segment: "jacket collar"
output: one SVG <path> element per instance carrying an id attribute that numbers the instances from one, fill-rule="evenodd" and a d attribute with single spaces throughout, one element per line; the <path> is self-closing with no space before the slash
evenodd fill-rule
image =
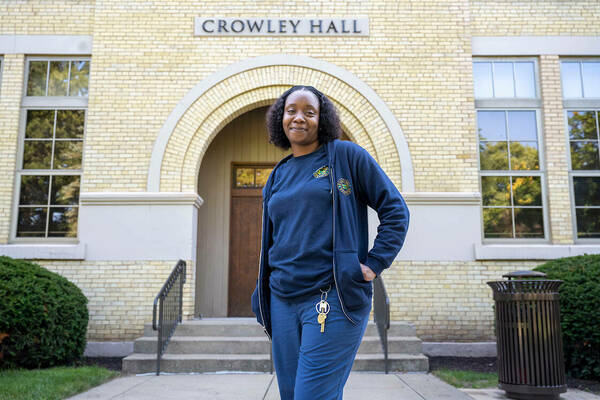
<path id="1" fill-rule="evenodd" d="M 289 154 L 278 162 L 271 173 L 266 183 L 265 187 L 263 191 L 264 195 L 264 200 L 268 200 L 270 197 L 275 174 L 277 169 L 291 158 L 292 158 L 293 154 Z M 338 139 L 334 139 L 333 141 L 330 141 L 325 144 L 328 162 L 331 169 L 331 167 L 335 161 L 335 147 L 337 143 Z"/>
<path id="2" fill-rule="evenodd" d="M 339 139 L 334 139 L 334 140 L 327 142 L 326 145 L 328 161 L 330 167 L 334 165 L 335 159 L 335 148 Z"/>

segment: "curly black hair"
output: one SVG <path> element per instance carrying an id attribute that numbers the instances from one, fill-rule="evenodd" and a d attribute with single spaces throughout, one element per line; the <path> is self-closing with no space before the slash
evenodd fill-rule
<path id="1" fill-rule="evenodd" d="M 300 86 L 295 86 L 284 92 L 268 110 L 266 116 L 266 125 L 269 136 L 269 142 L 285 150 L 289 149 L 291 145 L 283 129 L 283 116 L 285 103 L 288 96 L 295 91 L 304 90 L 310 91 L 318 98 L 319 106 L 318 141 L 321 144 L 331 141 L 341 136 L 341 130 L 340 121 L 335 106 L 325 95 L 315 88 L 311 86 Z"/>

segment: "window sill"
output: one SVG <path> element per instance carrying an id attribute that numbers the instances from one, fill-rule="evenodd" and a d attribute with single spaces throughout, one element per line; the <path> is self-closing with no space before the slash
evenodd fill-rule
<path id="1" fill-rule="evenodd" d="M 42 244 L 38 243 L 34 244 L 20 243 L 18 244 L 14 244 L 0 245 L 0 254 L 14 258 L 21 259 L 59 260 L 85 260 L 85 246 L 83 243 L 75 244 Z"/>
<path id="2" fill-rule="evenodd" d="M 532 244 L 517 245 L 513 244 L 508 245 L 498 244 L 488 245 L 480 244 L 474 244 L 474 254 L 476 260 L 546 260 L 588 254 L 600 254 L 600 244 L 580 245 L 581 244 L 571 245 Z"/>

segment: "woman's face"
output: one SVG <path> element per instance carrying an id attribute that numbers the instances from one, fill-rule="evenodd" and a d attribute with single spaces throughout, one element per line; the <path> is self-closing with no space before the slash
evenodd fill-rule
<path id="1" fill-rule="evenodd" d="M 283 117 L 283 129 L 292 146 L 305 146 L 313 144 L 318 141 L 319 106 L 319 102 L 315 94 L 306 90 L 297 90 L 288 96 L 285 103 Z"/>

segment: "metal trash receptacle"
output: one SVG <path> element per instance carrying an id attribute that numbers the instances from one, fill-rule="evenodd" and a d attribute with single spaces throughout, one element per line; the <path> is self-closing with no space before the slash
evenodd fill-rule
<path id="1" fill-rule="evenodd" d="M 517 271 L 502 276 L 509 280 L 487 282 L 494 292 L 499 388 L 506 391 L 507 397 L 515 399 L 559 399 L 559 394 L 567 391 L 560 321 L 559 288 L 563 281 L 543 279 L 547 274 L 534 271 Z"/>

